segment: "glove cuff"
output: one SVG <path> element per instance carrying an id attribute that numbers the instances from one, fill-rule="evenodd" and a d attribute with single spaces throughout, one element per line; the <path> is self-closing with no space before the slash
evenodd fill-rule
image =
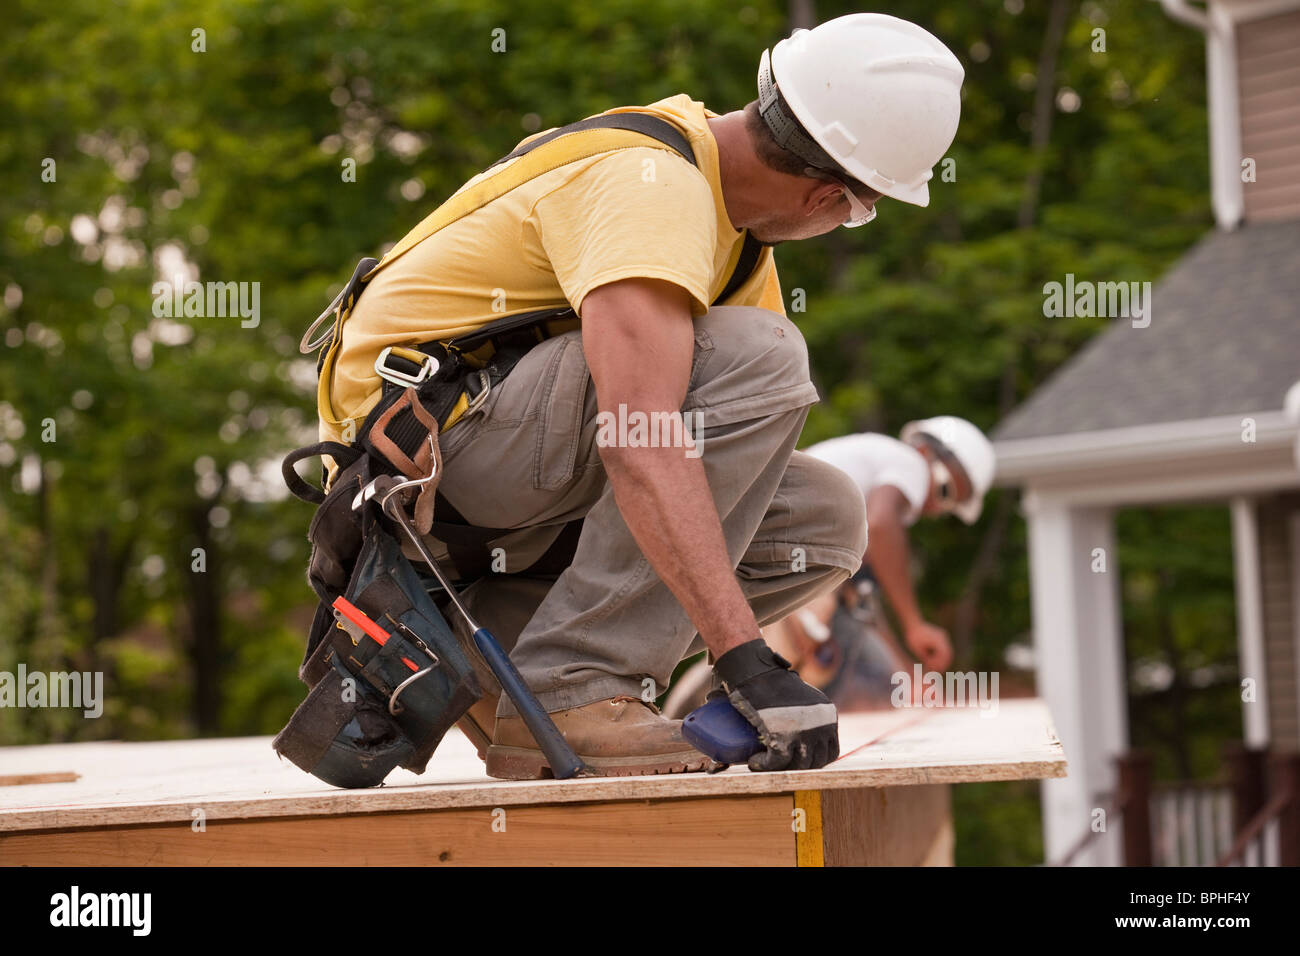
<path id="1" fill-rule="evenodd" d="M 756 677 L 774 670 L 791 670 L 791 664 L 771 649 L 761 637 L 736 647 L 722 655 L 714 666 L 715 673 L 723 682 L 729 691 Z"/>

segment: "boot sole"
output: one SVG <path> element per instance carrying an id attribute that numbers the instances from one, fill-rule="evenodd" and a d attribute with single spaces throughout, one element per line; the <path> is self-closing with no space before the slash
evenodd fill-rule
<path id="1" fill-rule="evenodd" d="M 709 757 L 693 749 L 676 753 L 648 756 L 618 757 L 601 757 L 578 756 L 599 776 L 627 776 L 698 772 L 705 770 Z M 545 756 L 540 750 L 493 745 L 487 750 L 486 771 L 490 777 L 509 780 L 533 780 L 554 778 Z"/>

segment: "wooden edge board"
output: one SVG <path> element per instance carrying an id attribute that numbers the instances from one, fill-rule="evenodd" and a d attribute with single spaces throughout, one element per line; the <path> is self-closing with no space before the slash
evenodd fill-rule
<path id="1" fill-rule="evenodd" d="M 211 822 L 201 831 L 159 823 L 71 830 L 0 833 L 0 864 L 19 866 L 456 866 L 794 866 L 797 850 L 791 826 L 793 800 L 789 795 L 767 794 L 752 798 L 741 796 L 635 802 L 636 806 L 610 802 L 525 806 L 502 810 L 450 808 L 365 815 L 340 826 L 337 819 L 318 815 Z"/>
<path id="2" fill-rule="evenodd" d="M 949 785 L 650 800 L 532 805 L 509 808 L 447 808 L 358 815 L 340 826 L 340 818 L 316 815 L 217 821 L 201 828 L 161 823 L 75 829 L 22 831 L 0 834 L 0 863 L 17 866 L 395 866 L 574 866 L 951 866 L 955 862 Z"/>
<path id="3" fill-rule="evenodd" d="M 170 822 L 190 823 L 195 809 L 201 808 L 208 820 L 315 815 L 345 815 L 427 809 L 464 808 L 782 793 L 815 790 L 853 789 L 943 783 L 991 782 L 1066 777 L 1065 757 L 1056 760 L 991 762 L 987 763 L 839 771 L 832 769 L 732 775 L 725 789 L 714 787 L 705 775 L 639 778 L 635 795 L 610 781 L 626 782 L 626 778 L 600 778 L 568 781 L 506 782 L 460 787 L 441 785 L 416 785 L 356 791 L 334 790 L 306 796 L 300 793 L 205 800 L 179 800 L 125 805 L 108 803 L 61 807 L 25 808 L 0 811 L 0 832 Z"/>

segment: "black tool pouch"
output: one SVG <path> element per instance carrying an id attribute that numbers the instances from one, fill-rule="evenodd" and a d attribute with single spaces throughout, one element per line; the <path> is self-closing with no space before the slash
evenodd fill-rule
<path id="1" fill-rule="evenodd" d="M 331 666 L 272 743 L 275 750 L 304 770 L 333 786 L 344 788 L 364 788 L 379 785 L 394 767 L 412 759 L 414 745 L 387 712 L 383 701 L 360 688 L 354 678 L 340 666 Z"/>
<path id="2" fill-rule="evenodd" d="M 313 623 L 300 676 L 313 689 L 272 744 L 276 752 L 333 786 L 351 788 L 377 786 L 395 766 L 422 773 L 442 737 L 483 693 L 466 656 L 395 539 L 382 524 L 375 504 L 367 502 L 355 512 L 350 503 L 369 478 L 368 458 L 364 456 L 345 468 L 317 511 L 309 531 L 313 546 L 309 577 L 322 602 Z M 390 635 L 382 645 L 369 635 L 358 639 L 336 623 L 331 604 L 342 595 Z"/>

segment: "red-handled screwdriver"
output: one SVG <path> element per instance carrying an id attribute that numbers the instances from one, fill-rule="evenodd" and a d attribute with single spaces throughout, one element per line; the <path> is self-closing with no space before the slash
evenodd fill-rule
<path id="1" fill-rule="evenodd" d="M 381 646 L 385 645 L 389 638 L 389 634 L 357 607 L 340 595 L 331 606 L 357 628 L 373 639 Z M 418 671 L 418 665 L 403 656 L 402 661 L 412 671 Z"/>

